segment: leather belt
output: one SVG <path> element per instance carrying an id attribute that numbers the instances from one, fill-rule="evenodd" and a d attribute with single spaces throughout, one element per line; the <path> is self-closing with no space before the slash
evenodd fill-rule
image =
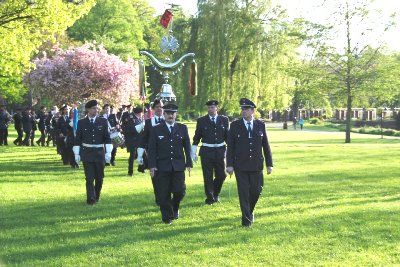
<path id="1" fill-rule="evenodd" d="M 209 147 L 213 147 L 213 148 L 225 146 L 225 145 L 224 141 L 223 143 L 215 144 L 202 143 L 202 146 Z"/>
<path id="2" fill-rule="evenodd" d="M 101 148 L 105 146 L 102 144 L 90 144 L 82 143 L 82 146 L 92 148 Z"/>

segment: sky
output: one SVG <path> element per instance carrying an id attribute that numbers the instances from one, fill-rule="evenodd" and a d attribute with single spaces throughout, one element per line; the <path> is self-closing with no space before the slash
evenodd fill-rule
<path id="1" fill-rule="evenodd" d="M 323 24 L 332 19 L 330 16 L 332 9 L 328 9 L 336 2 L 344 1 L 342 0 L 333 0 L 325 1 L 327 6 L 327 7 L 322 8 L 317 5 L 324 0 L 272 0 L 273 5 L 279 4 L 283 7 L 288 10 L 289 16 L 293 18 L 301 16 L 311 21 Z M 382 14 L 386 16 L 393 12 L 397 12 L 398 16 L 399 25 L 393 28 L 383 36 L 380 36 L 373 34 L 378 31 L 371 31 L 363 37 L 365 37 L 372 41 L 372 45 L 378 45 L 382 39 L 387 43 L 390 50 L 400 51 L 400 42 L 399 38 L 400 30 L 400 0 L 376 0 L 373 6 L 382 10 Z M 170 7 L 169 3 L 177 4 L 182 6 L 183 10 L 188 12 L 188 14 L 195 14 L 197 10 L 197 0 L 148 0 L 151 5 L 154 6 L 158 14 L 162 14 L 164 10 Z M 340 35 L 333 40 L 331 44 L 336 47 L 341 46 L 343 42 L 343 35 Z M 371 26 L 371 29 L 378 27 L 378 21 Z M 354 25 L 356 32 L 358 32 L 357 25 Z M 362 40 L 360 35 L 356 39 Z"/>

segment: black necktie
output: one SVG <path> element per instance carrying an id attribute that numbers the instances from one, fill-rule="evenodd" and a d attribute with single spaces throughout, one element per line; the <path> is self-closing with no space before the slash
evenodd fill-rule
<path id="1" fill-rule="evenodd" d="M 252 136 L 251 127 L 251 123 L 249 122 L 246 124 L 248 125 L 247 129 L 249 134 L 249 138 L 253 137 Z"/>
<path id="2" fill-rule="evenodd" d="M 172 133 L 173 127 L 174 126 L 170 126 L 170 133 Z"/>
<path id="3" fill-rule="evenodd" d="M 215 117 L 213 117 L 211 118 L 213 123 L 215 124 Z"/>
<path id="4" fill-rule="evenodd" d="M 91 125 L 92 124 L 94 123 L 94 119 L 92 117 L 90 120 Z"/>

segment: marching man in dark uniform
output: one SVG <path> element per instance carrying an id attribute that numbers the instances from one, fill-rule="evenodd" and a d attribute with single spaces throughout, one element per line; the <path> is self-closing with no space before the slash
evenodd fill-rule
<path id="1" fill-rule="evenodd" d="M 145 124 L 144 129 L 141 133 L 139 146 L 137 150 L 138 155 L 137 159 L 139 166 L 143 166 L 143 170 L 149 162 L 145 162 L 146 155 L 145 153 L 146 151 L 148 156 L 148 145 L 151 131 L 153 127 L 159 124 L 164 121 L 163 112 L 163 103 L 161 99 L 156 99 L 151 106 L 154 114 L 152 118 L 145 119 Z M 157 205 L 159 205 L 159 201 L 157 198 L 155 177 L 151 177 L 155 196 L 155 201 Z"/>
<path id="2" fill-rule="evenodd" d="M 14 123 L 14 127 L 17 133 L 17 139 L 16 139 L 12 142 L 17 146 L 21 146 L 23 142 L 23 131 L 22 126 L 23 128 L 22 120 L 21 109 L 17 107 L 16 112 L 13 116 Z"/>
<path id="3" fill-rule="evenodd" d="M 256 105 L 248 99 L 243 98 L 239 101 L 241 108 L 242 118 L 231 123 L 230 130 L 228 134 L 227 149 L 227 163 L 226 172 L 231 175 L 234 171 L 236 176 L 240 205 L 242 216 L 242 226 L 250 227 L 254 221 L 254 209 L 262 191 L 263 185 L 263 173 L 264 157 L 267 168 L 267 174 L 271 174 L 273 167 L 272 156 L 267 137 L 265 125 L 262 121 L 253 118 L 254 112 Z"/>
<path id="4" fill-rule="evenodd" d="M 137 149 L 139 145 L 140 138 L 140 134 L 144 128 L 144 124 L 141 118 L 142 109 L 137 107 L 133 109 L 133 113 L 129 114 L 127 119 L 127 123 L 125 127 L 124 132 L 127 150 L 130 154 L 128 162 L 128 176 L 133 176 L 134 161 L 137 155 Z"/>
<path id="5" fill-rule="evenodd" d="M 36 142 L 38 146 L 42 145 L 43 146 L 45 145 L 46 133 L 46 127 L 45 122 L 47 114 L 46 113 L 46 107 L 41 105 L 40 110 L 37 115 L 37 119 L 39 120 L 38 125 L 38 127 L 41 133 L 41 136 Z"/>
<path id="6" fill-rule="evenodd" d="M 68 145 L 68 141 L 72 140 L 73 136 L 73 132 L 72 121 L 69 116 L 70 111 L 70 107 L 68 105 L 64 105 L 60 110 L 61 115 L 57 122 L 58 141 L 57 144 L 59 151 L 61 155 L 62 159 L 64 165 L 71 165 L 71 167 L 75 167 L 75 162 L 74 162 L 72 157 L 73 157 L 72 147 Z"/>
<path id="7" fill-rule="evenodd" d="M 111 154 L 113 147 L 111 143 L 110 134 L 107 119 L 97 116 L 99 111 L 98 101 L 94 100 L 91 100 L 86 103 L 85 108 L 87 112 L 87 117 L 78 121 L 78 125 L 73 150 L 75 156 L 75 160 L 77 163 L 82 160 L 85 172 L 86 182 L 87 204 L 92 205 L 96 204 L 99 200 L 103 183 L 105 162 L 109 163 L 111 159 Z"/>
<path id="8" fill-rule="evenodd" d="M 191 168 L 193 167 L 192 160 L 190 156 L 190 139 L 188 134 L 188 130 L 186 125 L 175 122 L 176 114 L 178 107 L 173 104 L 168 104 L 164 106 L 164 113 L 165 121 L 153 127 L 150 133 L 150 137 L 148 145 L 150 175 L 156 179 L 157 187 L 156 187 L 158 199 L 160 202 L 160 209 L 162 217 L 162 221 L 167 224 L 171 224 L 173 219 L 179 219 L 179 209 L 180 203 L 186 193 L 185 176 L 185 167 L 190 174 Z"/>
<path id="9" fill-rule="evenodd" d="M 30 114 L 31 108 L 29 107 L 22 112 L 22 122 L 23 130 L 25 134 L 25 139 L 24 137 L 23 144 L 26 146 L 30 146 L 30 140 L 32 132 L 32 126 L 34 118 L 33 119 L 31 112 Z"/>
<path id="10" fill-rule="evenodd" d="M 225 168 L 225 155 L 226 149 L 225 142 L 227 138 L 229 127 L 229 119 L 225 116 L 218 115 L 217 111 L 219 102 L 216 100 L 211 100 L 206 103 L 208 107 L 208 115 L 198 118 L 194 138 L 193 136 L 193 141 L 191 155 L 193 160 L 197 162 L 197 147 L 201 139 L 202 145 L 200 149 L 200 153 L 206 198 L 205 203 L 211 205 L 216 202 L 219 202 L 219 195 L 224 181 L 226 177 Z M 214 172 L 215 174 L 215 180 L 214 177 Z"/>
<path id="11" fill-rule="evenodd" d="M 107 119 L 108 122 L 110 127 L 110 132 L 111 130 L 112 129 L 118 129 L 120 128 L 119 121 L 115 113 L 114 112 L 114 106 L 107 104 L 106 103 L 103 107 L 103 118 Z M 117 145 L 112 146 L 114 147 L 112 151 L 111 156 L 110 164 L 113 166 L 115 166 L 115 159 L 117 151 Z"/>

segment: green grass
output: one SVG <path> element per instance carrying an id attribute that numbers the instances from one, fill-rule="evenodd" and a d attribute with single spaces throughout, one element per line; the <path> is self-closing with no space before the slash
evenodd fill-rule
<path id="1" fill-rule="evenodd" d="M 400 171 L 399 164 L 400 138 L 381 139 L 377 136 L 352 134 L 352 144 L 344 144 L 344 133 L 296 131 L 268 129 L 275 165 L 273 175 L 265 176 L 265 188 L 255 210 L 255 223 L 251 229 L 241 228 L 240 211 L 235 180 L 228 177 L 221 193 L 221 203 L 211 206 L 204 205 L 203 185 L 200 166 L 197 164 L 190 177 L 186 176 L 187 194 L 182 203 L 180 219 L 171 225 L 162 225 L 159 209 L 155 206 L 149 174 L 135 174 L 133 178 L 127 176 L 127 152 L 119 150 L 117 156 L 117 166 L 106 169 L 102 198 L 99 204 L 93 207 L 86 205 L 84 173 L 82 169 L 76 170 L 63 166 L 53 148 L 0 146 L 0 266 L 226 266 L 321 266 L 391 266 L 400 265 Z M 195 125 L 190 124 L 191 136 Z"/>

